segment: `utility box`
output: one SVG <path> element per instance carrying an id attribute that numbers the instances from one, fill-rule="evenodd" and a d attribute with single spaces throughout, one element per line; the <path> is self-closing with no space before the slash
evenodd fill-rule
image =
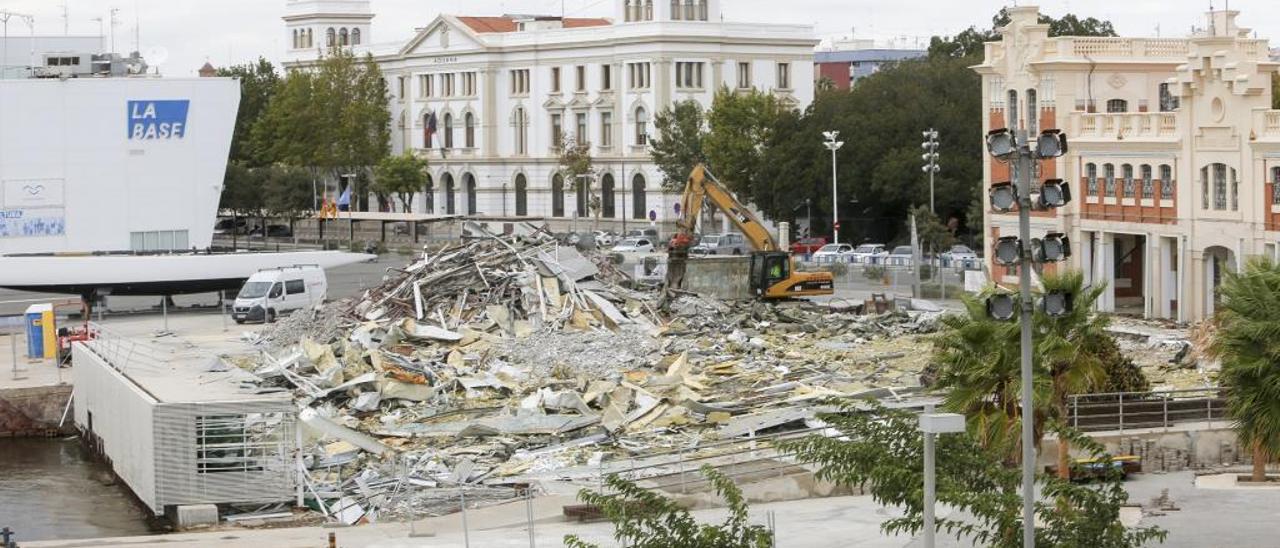
<path id="1" fill-rule="evenodd" d="M 40 359 L 55 358 L 57 354 L 57 327 L 52 304 L 45 303 L 32 305 L 25 311 L 25 324 L 28 349 L 27 354 L 30 359 Z"/>

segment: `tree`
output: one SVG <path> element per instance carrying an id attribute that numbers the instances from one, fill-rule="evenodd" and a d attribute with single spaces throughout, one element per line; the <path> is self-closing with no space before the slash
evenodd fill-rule
<path id="1" fill-rule="evenodd" d="M 761 177 L 764 153 L 784 109 L 773 95 L 753 89 L 748 92 L 737 92 L 723 86 L 715 94 L 711 110 L 706 116 L 708 131 L 703 142 L 703 150 L 712 173 L 738 195 L 746 197 L 759 206 L 766 205 L 765 201 L 758 199 L 769 182 Z"/>
<path id="2" fill-rule="evenodd" d="M 877 406 L 866 412 L 863 402 L 842 402 L 839 412 L 821 415 L 822 420 L 843 434 L 837 437 L 814 435 L 781 444 L 782 448 L 802 462 L 819 465 L 817 478 L 839 484 L 863 486 L 878 503 L 903 509 L 905 515 L 885 521 L 881 527 L 886 533 L 916 534 L 923 528 L 923 442 L 915 416 L 901 410 L 890 410 Z M 1007 447 L 1000 445 L 985 445 L 968 433 L 940 435 L 936 445 L 937 502 L 956 508 L 951 517 L 937 519 L 936 527 L 964 543 L 1009 548 L 1022 546 L 1020 470 L 1001 463 Z M 1047 546 L 1135 547 L 1164 539 L 1166 533 L 1154 527 L 1127 529 L 1119 520 L 1120 507 L 1129 500 L 1116 471 L 1105 464 L 1110 460 L 1099 444 L 1068 430 L 1058 428 L 1059 436 L 1069 438 L 1111 471 L 1099 485 L 1082 485 L 1051 476 L 1037 476 L 1041 492 L 1056 503 L 1036 502 L 1036 545 Z"/>
<path id="3" fill-rule="evenodd" d="M 220 198 L 219 209 L 228 210 L 239 216 L 260 216 L 265 208 L 265 195 L 261 177 L 256 169 L 246 167 L 239 162 L 229 162 L 226 169 Z"/>
<path id="4" fill-rule="evenodd" d="M 427 160 L 416 156 L 411 153 L 406 153 L 398 156 L 388 156 L 379 161 L 374 170 L 374 191 L 380 194 L 396 196 L 404 206 L 405 212 L 412 212 L 411 204 L 413 195 L 423 189 L 427 182 Z"/>
<path id="5" fill-rule="evenodd" d="M 300 168 L 281 166 L 274 166 L 267 168 L 258 168 L 267 170 L 263 185 L 266 193 L 265 208 L 269 215 L 294 220 L 302 217 L 304 213 L 313 209 L 315 201 L 315 190 L 313 177 L 306 171 Z"/>
<path id="6" fill-rule="evenodd" d="M 749 524 L 747 505 L 741 492 L 731 480 L 707 464 L 700 469 L 719 496 L 727 502 L 729 515 L 721 525 L 700 524 L 682 507 L 675 502 L 616 475 L 606 477 L 606 484 L 617 494 L 603 494 L 584 489 L 580 491 L 578 497 L 582 502 L 599 507 L 604 514 L 615 526 L 614 538 L 627 546 L 638 548 L 767 548 L 772 546 L 773 535 L 765 526 Z M 594 544 L 584 542 L 575 535 L 567 535 L 563 543 L 570 548 L 599 548 Z"/>
<path id="7" fill-rule="evenodd" d="M 665 190 L 681 191 L 685 181 L 696 165 L 707 161 L 703 151 L 703 142 L 706 136 L 705 122 L 701 106 L 695 100 L 677 101 L 658 112 L 655 117 L 655 128 L 658 136 L 650 142 L 651 154 L 664 178 L 662 185 Z"/>
<path id="8" fill-rule="evenodd" d="M 560 172 L 566 184 L 571 184 L 575 190 L 575 194 L 585 193 L 585 197 L 578 197 L 585 200 L 589 212 L 595 217 L 598 225 L 601 202 L 594 192 L 592 181 L 594 177 L 593 162 L 590 152 L 591 146 L 589 142 L 584 140 L 580 141 L 571 135 L 564 135 L 556 150 Z"/>
<path id="9" fill-rule="evenodd" d="M 937 216 L 929 210 L 928 206 L 921 205 L 911 209 L 915 217 L 920 246 L 925 250 L 943 251 L 949 249 L 956 241 L 955 237 L 947 226 L 941 222 Z"/>
<path id="10" fill-rule="evenodd" d="M 1222 366 L 1220 381 L 1227 389 L 1228 414 L 1232 417 L 1239 441 L 1253 452 L 1252 481 L 1262 482 L 1266 479 L 1265 465 L 1280 456 L 1280 339 L 1280 265 L 1265 257 L 1254 257 L 1247 262 L 1242 272 L 1228 272 L 1219 290 L 1222 302 L 1215 312 L 1216 331 L 1209 346 L 1209 354 L 1219 359 Z"/>
<path id="11" fill-rule="evenodd" d="M 250 167 L 260 167 L 267 164 L 256 152 L 252 144 L 252 135 L 253 127 L 264 114 L 280 84 L 280 77 L 272 63 L 260 56 L 256 63 L 252 63 L 221 68 L 216 71 L 219 77 L 232 77 L 238 79 L 240 86 L 240 100 L 229 158 Z"/>

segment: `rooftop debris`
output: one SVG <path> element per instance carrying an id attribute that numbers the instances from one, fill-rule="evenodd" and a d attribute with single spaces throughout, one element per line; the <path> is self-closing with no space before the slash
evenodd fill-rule
<path id="1" fill-rule="evenodd" d="M 828 396 L 873 395 L 892 399 L 918 390 L 928 344 L 915 336 L 935 329 L 937 311 L 860 316 L 839 308 L 803 303 L 724 302 L 682 293 L 665 313 L 657 310 L 657 294 L 619 271 L 605 256 L 561 246 L 547 235 L 484 236 L 429 252 L 403 269 L 390 269 L 382 284 L 357 298 L 296 312 L 258 342 L 261 354 L 241 364 L 262 378 L 263 387 L 292 390 L 306 431 L 301 481 L 314 508 L 347 524 L 455 512 L 462 490 L 470 502 L 513 498 L 529 484 L 597 469 L 598 463 L 803 424 L 812 419 L 818 400 Z"/>

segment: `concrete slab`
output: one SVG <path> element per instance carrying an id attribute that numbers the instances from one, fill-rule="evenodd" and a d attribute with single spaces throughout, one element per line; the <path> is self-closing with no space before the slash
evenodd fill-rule
<path id="1" fill-rule="evenodd" d="M 217 506 L 212 504 L 203 504 L 199 505 L 181 505 L 176 507 L 174 521 L 178 529 L 183 530 L 198 526 L 214 525 L 218 523 L 219 515 Z"/>

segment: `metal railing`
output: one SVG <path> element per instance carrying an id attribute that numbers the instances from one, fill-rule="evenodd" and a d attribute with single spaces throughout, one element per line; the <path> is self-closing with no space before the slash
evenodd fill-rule
<path id="1" fill-rule="evenodd" d="M 108 328 L 96 322 L 87 322 L 88 338 L 83 343 L 85 347 L 106 362 L 110 366 L 123 373 L 129 373 L 132 369 L 157 370 L 166 368 L 176 356 L 159 354 L 156 349 Z"/>
<path id="2" fill-rule="evenodd" d="M 1156 428 L 1168 428 L 1179 423 L 1196 422 L 1209 422 L 1226 419 L 1224 388 L 1219 387 L 1163 391 L 1137 392 L 1121 392 L 1094 394 L 1078 394 L 1068 396 L 1068 422 L 1072 427 L 1085 432 L 1116 431 L 1123 433 L 1125 429 Z"/>

